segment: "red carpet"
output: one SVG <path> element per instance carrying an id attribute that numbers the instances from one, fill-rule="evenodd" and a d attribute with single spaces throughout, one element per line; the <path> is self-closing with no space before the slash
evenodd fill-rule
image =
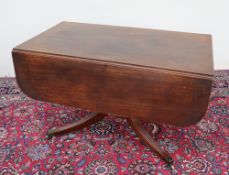
<path id="1" fill-rule="evenodd" d="M 34 174 L 38 175 L 49 174 L 99 174 L 103 175 L 108 174 L 157 174 L 161 175 L 174 174 L 180 174 L 184 175 L 195 174 L 220 174 L 224 175 L 228 174 L 229 140 L 229 71 L 216 71 L 209 108 L 202 121 L 195 125 L 189 127 L 181 128 L 172 126 L 160 125 L 160 130 L 151 123 L 145 123 L 146 128 L 156 139 L 159 144 L 171 154 L 175 161 L 173 167 L 169 167 L 140 141 L 125 119 L 108 116 L 100 122 L 80 131 L 73 132 L 67 135 L 59 136 L 47 141 L 45 137 L 46 131 L 53 126 L 62 125 L 79 119 L 89 112 L 81 109 L 36 101 L 27 97 L 20 91 L 13 78 L 0 78 L 0 174 L 19 174 L 30 175 Z"/>

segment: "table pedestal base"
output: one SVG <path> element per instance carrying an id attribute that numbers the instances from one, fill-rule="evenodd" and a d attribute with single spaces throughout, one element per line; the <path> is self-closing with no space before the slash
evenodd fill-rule
<path id="1" fill-rule="evenodd" d="M 167 163 L 170 164 L 174 163 L 172 158 L 167 151 L 164 150 L 160 148 L 156 141 L 152 138 L 144 128 L 141 123 L 140 120 L 133 118 L 127 118 L 128 122 L 130 123 L 132 127 L 141 139 L 153 150 Z M 107 114 L 92 112 L 84 117 L 84 118 L 80 120 L 64 126 L 56 128 L 51 128 L 53 129 L 48 130 L 47 134 L 47 138 L 49 139 L 55 135 L 59 135 L 64 134 L 70 131 L 77 130 L 79 130 L 98 121 L 103 119 L 106 115 Z"/>

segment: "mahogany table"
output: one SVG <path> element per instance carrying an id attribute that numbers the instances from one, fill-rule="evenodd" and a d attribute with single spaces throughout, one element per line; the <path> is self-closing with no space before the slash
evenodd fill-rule
<path id="1" fill-rule="evenodd" d="M 90 113 L 81 120 L 59 128 L 50 129 L 47 134 L 49 137 L 75 129 L 79 129 L 102 119 L 106 113 L 118 114 L 124 117 L 126 117 L 136 132 L 145 142 L 152 149 L 168 163 L 172 163 L 172 158 L 166 151 L 162 150 L 146 131 L 142 125 L 140 120 L 152 122 L 169 124 L 179 126 L 186 126 L 194 124 L 201 120 L 207 109 L 213 76 L 213 63 L 211 37 L 210 35 L 135 28 L 66 22 L 63 22 L 50 29 L 14 48 L 12 52 L 17 81 L 22 90 L 29 96 L 35 99 L 50 102 L 90 109 L 95 112 Z"/>

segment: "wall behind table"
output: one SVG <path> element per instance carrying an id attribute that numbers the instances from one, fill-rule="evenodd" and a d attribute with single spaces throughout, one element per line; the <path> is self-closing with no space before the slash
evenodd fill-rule
<path id="1" fill-rule="evenodd" d="M 151 0 L 38 0 L 0 0 L 0 77 L 5 76 L 15 76 L 12 62 L 11 51 L 13 47 L 56 24 L 62 21 L 71 21 L 113 25 L 139 27 L 168 30 L 212 34 L 213 38 L 213 45 L 215 69 L 229 69 L 229 0 L 223 0 Z"/>

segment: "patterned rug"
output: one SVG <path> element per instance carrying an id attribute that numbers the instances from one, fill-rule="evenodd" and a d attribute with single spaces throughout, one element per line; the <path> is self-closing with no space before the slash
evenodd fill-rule
<path id="1" fill-rule="evenodd" d="M 18 87 L 14 78 L 0 78 L 0 174 L 22 174 L 26 175 L 61 174 L 69 175 L 74 174 L 98 174 L 102 175 L 109 174 L 122 174 L 126 175 L 137 174 L 157 174 L 161 175 L 174 174 L 180 174 L 184 175 L 195 174 L 228 174 L 229 146 L 229 71 L 216 71 L 208 110 L 205 116 L 198 124 L 188 127 L 183 128 L 165 125 L 158 126 L 152 123 L 144 123 L 147 130 L 155 138 L 162 148 L 166 149 L 171 155 L 175 161 L 172 167 L 168 166 L 152 151 L 140 141 L 125 119 L 108 115 L 105 119 L 82 130 L 73 132 L 62 136 L 58 136 L 48 140 L 45 137 L 47 130 L 52 127 L 66 124 L 78 120 L 90 111 L 87 110 L 42 102 L 33 100 L 24 95 Z"/>

